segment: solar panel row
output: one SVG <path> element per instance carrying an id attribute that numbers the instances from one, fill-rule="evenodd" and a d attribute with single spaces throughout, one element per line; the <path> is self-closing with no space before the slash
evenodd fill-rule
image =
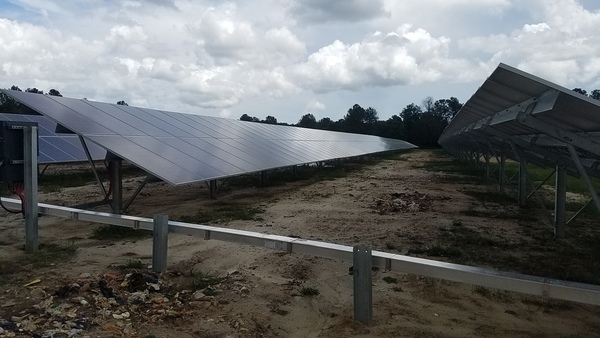
<path id="1" fill-rule="evenodd" d="M 497 68 L 466 103 L 442 134 L 438 142 L 446 149 L 452 152 L 464 150 L 483 153 L 491 151 L 518 160 L 518 156 L 513 152 L 513 146 L 529 160 L 547 166 L 566 165 L 571 172 L 576 172 L 580 161 L 588 174 L 600 177 L 600 102 L 540 78 L 501 63 Z M 570 146 L 574 148 L 577 158 L 573 158 Z"/>
<path id="2" fill-rule="evenodd" d="M 404 141 L 373 136 L 343 133 L 293 127 L 253 123 L 221 118 L 171 112 L 59 97 L 3 90 L 7 94 L 32 109 L 61 124 L 115 154 L 135 164 L 153 175 L 173 184 L 179 184 L 221 178 L 276 168 L 387 151 L 410 149 L 416 147 Z"/>
<path id="3" fill-rule="evenodd" d="M 59 134 L 55 133 L 56 123 L 45 117 L 40 115 L 8 114 L 0 114 L 0 121 L 30 122 L 36 122 L 38 125 L 39 147 L 39 153 L 38 162 L 42 164 L 58 163 L 81 162 L 88 160 L 79 139 L 77 135 L 71 134 Z M 95 144 L 88 144 L 89 151 L 93 160 L 101 160 L 105 158 L 106 150 Z"/>

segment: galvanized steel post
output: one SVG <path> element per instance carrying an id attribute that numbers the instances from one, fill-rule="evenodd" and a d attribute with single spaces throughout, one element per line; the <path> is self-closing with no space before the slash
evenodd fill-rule
<path id="1" fill-rule="evenodd" d="M 123 210 L 122 175 L 122 159 L 114 159 L 110 161 L 111 174 L 112 194 L 112 212 L 116 214 L 120 214 Z"/>
<path id="2" fill-rule="evenodd" d="M 566 204 L 566 184 L 567 176 L 566 169 L 565 165 L 560 164 L 556 166 L 555 207 L 555 235 L 557 238 L 561 238 L 565 237 L 566 220 L 565 216 Z"/>
<path id="3" fill-rule="evenodd" d="M 38 189 L 38 163 L 37 159 L 38 149 L 38 126 L 25 126 L 23 130 L 24 140 L 24 173 L 25 203 L 25 249 L 27 253 L 31 253 L 37 251 L 39 246 L 38 225 L 38 201 L 37 197 Z"/>
<path id="4" fill-rule="evenodd" d="M 167 268 L 167 261 L 168 239 L 168 224 L 169 220 L 167 215 L 155 215 L 153 218 L 153 240 L 152 263 L 152 269 L 154 272 L 161 273 L 165 272 Z"/>
<path id="5" fill-rule="evenodd" d="M 368 326 L 372 321 L 372 250 L 364 246 L 360 245 L 353 248 L 353 287 L 354 309 L 354 319 Z"/>

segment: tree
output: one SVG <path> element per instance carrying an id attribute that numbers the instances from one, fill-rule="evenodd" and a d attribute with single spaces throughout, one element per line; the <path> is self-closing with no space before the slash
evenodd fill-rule
<path id="1" fill-rule="evenodd" d="M 12 90 L 21 91 L 22 91 L 18 86 L 14 85 L 12 85 L 10 89 Z"/>
<path id="2" fill-rule="evenodd" d="M 61 97 L 63 96 L 58 90 L 54 89 L 50 89 L 48 93 L 48 95 L 52 96 L 56 96 Z"/>
<path id="3" fill-rule="evenodd" d="M 449 99 L 441 99 L 434 102 L 431 108 L 430 112 L 437 116 L 441 117 L 449 122 L 458 112 L 462 107 L 463 105 L 459 102 L 457 98 L 452 97 Z"/>
<path id="4" fill-rule="evenodd" d="M 598 89 L 594 89 L 591 93 L 589 97 L 594 98 L 592 99 L 600 100 L 600 90 Z"/>
<path id="5" fill-rule="evenodd" d="M 42 90 L 38 90 L 38 89 L 34 87 L 32 88 L 28 88 L 24 91 L 27 92 L 32 93 L 43 94 L 43 91 Z"/>
<path id="6" fill-rule="evenodd" d="M 252 122 L 253 120 L 254 119 L 247 114 L 243 114 L 240 118 L 239 120 L 243 121 L 247 121 Z"/>
<path id="7" fill-rule="evenodd" d="M 310 128 L 314 128 L 317 126 L 317 122 L 316 119 L 313 114 L 309 113 L 308 113 L 304 115 L 303 115 L 301 119 L 299 121 L 297 125 L 297 126 Z"/>
<path id="8" fill-rule="evenodd" d="M 19 103 L 6 94 L 2 93 L 0 93 L 0 113 L 18 113 L 19 111 Z"/>
<path id="9" fill-rule="evenodd" d="M 581 94 L 585 96 L 587 96 L 587 91 L 583 89 L 579 88 L 574 88 L 573 91 Z"/>
<path id="10" fill-rule="evenodd" d="M 264 123 L 271 124 L 276 124 L 278 123 L 276 118 L 272 116 L 268 115 L 264 121 Z"/>
<path id="11" fill-rule="evenodd" d="M 129 106 L 124 100 L 121 100 L 116 103 L 118 105 Z"/>

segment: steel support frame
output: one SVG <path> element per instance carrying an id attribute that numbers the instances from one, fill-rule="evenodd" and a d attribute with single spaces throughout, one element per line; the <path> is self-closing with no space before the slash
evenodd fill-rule
<path id="1" fill-rule="evenodd" d="M 38 151 L 38 127 L 34 125 L 28 125 L 23 127 L 24 155 L 24 177 L 25 199 L 24 218 L 25 216 L 25 252 L 32 253 L 38 251 L 39 245 L 38 222 L 38 161 L 37 157 Z"/>

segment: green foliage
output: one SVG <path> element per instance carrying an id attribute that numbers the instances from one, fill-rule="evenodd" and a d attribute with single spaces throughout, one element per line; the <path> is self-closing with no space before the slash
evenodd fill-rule
<path id="1" fill-rule="evenodd" d="M 200 290 L 208 288 L 212 286 L 220 284 L 224 279 L 217 276 L 215 274 L 194 269 L 190 269 L 188 275 L 191 279 L 190 283 L 192 290 Z"/>
<path id="2" fill-rule="evenodd" d="M 389 276 L 385 276 L 384 278 L 383 276 L 383 281 L 384 281 L 389 284 L 396 284 L 398 283 L 398 279 L 394 277 Z"/>
<path id="3" fill-rule="evenodd" d="M 310 297 L 318 295 L 320 293 L 318 289 L 311 287 L 301 287 L 299 291 L 302 296 Z"/>
<path id="4" fill-rule="evenodd" d="M 130 259 L 125 263 L 123 267 L 129 269 L 142 269 L 146 268 L 146 266 L 142 260 L 138 259 Z"/>

